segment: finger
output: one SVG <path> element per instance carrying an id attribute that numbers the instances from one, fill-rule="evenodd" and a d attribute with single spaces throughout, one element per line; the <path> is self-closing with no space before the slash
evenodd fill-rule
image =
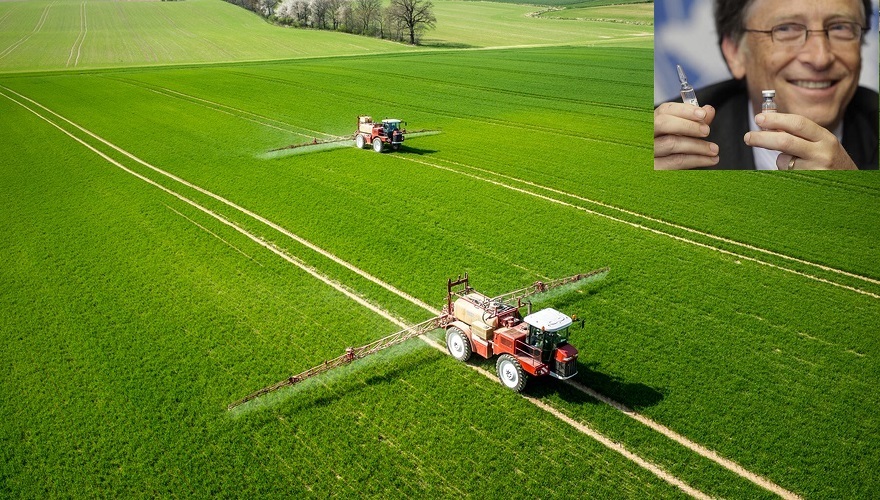
<path id="1" fill-rule="evenodd" d="M 718 156 L 711 157 L 699 155 L 676 154 L 676 155 L 655 158 L 654 166 L 655 170 L 675 170 L 690 169 L 700 167 L 710 167 L 716 165 L 719 160 Z"/>
<path id="2" fill-rule="evenodd" d="M 771 131 L 761 131 L 745 133 L 744 142 L 750 146 L 779 151 L 785 156 L 781 159 L 777 156 L 777 168 L 784 163 L 784 169 L 788 169 L 788 162 L 792 156 L 796 158 L 794 169 L 803 170 L 836 169 L 856 169 L 855 164 L 834 136 L 829 141 L 810 142 L 785 132 Z"/>
<path id="3" fill-rule="evenodd" d="M 758 147 L 770 150 L 778 151 L 801 158 L 812 157 L 815 153 L 811 152 L 815 143 L 803 139 L 787 132 L 779 131 L 771 131 L 751 131 L 745 134 L 743 138 L 745 144 L 751 147 Z"/>
<path id="4" fill-rule="evenodd" d="M 783 131 L 811 142 L 818 142 L 831 133 L 828 130 L 812 121 L 800 115 L 780 113 L 761 113 L 755 116 L 755 123 L 760 127 L 768 130 Z"/>
<path id="5" fill-rule="evenodd" d="M 776 159 L 776 163 L 777 169 L 781 171 L 786 170 L 791 170 L 800 169 L 803 165 L 804 161 L 802 159 L 800 166 L 798 163 L 798 157 L 784 153 L 780 153 Z"/>
<path id="6" fill-rule="evenodd" d="M 714 118 L 715 111 L 712 106 L 706 105 L 700 107 L 696 107 L 690 104 L 675 102 L 666 102 L 657 107 L 654 112 L 655 116 L 662 114 L 676 116 L 687 119 L 698 121 L 703 120 L 710 111 Z"/>
<path id="7" fill-rule="evenodd" d="M 678 135 L 699 138 L 708 137 L 710 129 L 707 124 L 670 114 L 655 115 L 654 122 L 654 136 L 657 137 L 664 135 Z M 705 118 L 705 112 L 698 108 L 690 107 L 701 111 Z"/>
<path id="8" fill-rule="evenodd" d="M 706 113 L 706 117 L 703 122 L 710 126 L 716 115 L 716 111 L 714 107 L 710 105 L 705 105 L 701 107 Z"/>
<path id="9" fill-rule="evenodd" d="M 654 157 L 660 157 L 669 156 L 675 154 L 689 154 L 707 156 L 718 156 L 719 148 L 717 144 L 700 139 L 692 138 L 679 135 L 664 135 L 654 139 Z"/>

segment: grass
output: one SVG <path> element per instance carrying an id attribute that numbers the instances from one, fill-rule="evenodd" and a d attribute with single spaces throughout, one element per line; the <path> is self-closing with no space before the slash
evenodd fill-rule
<path id="1" fill-rule="evenodd" d="M 10 151 L 0 166 L 0 229 L 9 237 L 0 242 L 0 321 L 2 377 L 0 492 L 5 496 L 394 496 L 680 497 L 681 491 L 441 353 L 414 341 L 229 414 L 226 403 L 398 328 L 221 222 L 111 164 L 11 100 L 17 99 L 122 165 L 203 205 L 407 321 L 425 320 L 429 313 L 216 199 L 168 179 L 12 93 L 23 94 L 139 157 L 259 214 L 421 300 L 440 307 L 446 278 L 468 271 L 476 288 L 492 296 L 543 279 L 610 265 L 610 276 L 550 305 L 586 319 L 586 330 L 573 329 L 571 342 L 581 350 L 579 381 L 805 497 L 872 496 L 877 490 L 877 348 L 873 332 L 880 319 L 878 299 L 748 260 L 754 258 L 880 294 L 875 285 L 647 220 L 640 213 L 877 279 L 876 176 L 697 175 L 687 179 L 657 173 L 650 167 L 651 50 L 623 40 L 620 46 L 586 45 L 486 50 L 409 52 L 280 61 L 19 74 L 13 67 L 0 77 L 0 124 Z M 527 391 L 714 497 L 756 498 L 768 493 L 610 408 L 553 380 L 531 380 Z M 399 116 L 415 128 L 443 130 L 440 134 L 409 139 L 400 153 L 380 155 L 353 147 L 264 159 L 270 149 L 311 139 L 317 133 L 349 135 L 359 113 Z M 634 226 L 628 222 L 742 254 L 735 257 Z M 790 216 L 805 199 L 823 208 L 809 217 Z M 488 27 L 472 41 L 491 44 L 495 29 Z M 626 214 L 584 199 L 627 208 Z M 494 4 L 473 4 L 488 16 Z"/>

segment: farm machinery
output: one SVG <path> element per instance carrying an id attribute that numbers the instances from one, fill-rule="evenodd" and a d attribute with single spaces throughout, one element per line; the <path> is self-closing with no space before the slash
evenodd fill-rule
<path id="1" fill-rule="evenodd" d="M 252 393 L 228 406 L 230 410 L 242 404 L 284 387 L 291 386 L 332 369 L 352 362 L 437 329 L 445 329 L 447 350 L 456 359 L 463 362 L 469 360 L 474 353 L 487 359 L 497 355 L 496 371 L 502 385 L 518 392 L 523 390 L 529 376 L 549 376 L 564 380 L 576 376 L 578 350 L 567 342 L 568 330 L 575 323 L 574 319 L 555 309 L 545 308 L 533 313 L 530 297 L 557 292 L 567 293 L 603 276 L 609 271 L 608 267 L 547 282 L 538 281 L 527 287 L 495 297 L 488 297 L 470 287 L 468 275 L 447 280 L 446 304 L 437 316 L 399 331 L 361 347 L 349 348 L 340 356 Z M 527 311 L 524 317 L 521 312 L 524 307 Z"/>
<path id="2" fill-rule="evenodd" d="M 569 283 L 583 279 L 587 275 L 577 275 L 549 283 L 537 282 L 530 287 L 491 299 L 469 287 L 469 279 L 467 275 L 447 282 L 447 303 L 440 321 L 446 329 L 446 343 L 449 353 L 460 361 L 467 361 L 473 353 L 487 359 L 497 355 L 496 370 L 501 384 L 519 393 L 524 388 L 528 375 L 533 376 L 549 375 L 559 379 L 569 379 L 577 374 L 578 350 L 567 342 L 568 329 L 574 323 L 572 318 L 552 308 L 548 308 L 532 313 L 530 302 L 523 300 L 530 296 Z M 526 305 L 528 313 L 524 318 L 519 311 Z"/>
<path id="3" fill-rule="evenodd" d="M 401 125 L 407 125 L 399 119 L 384 119 L 380 122 L 374 122 L 371 116 L 362 115 L 358 117 L 358 128 L 355 134 L 355 144 L 358 149 L 362 149 L 370 145 L 375 152 L 381 153 L 389 147 L 394 150 L 398 150 L 404 139 L 405 130 L 401 130 Z"/>

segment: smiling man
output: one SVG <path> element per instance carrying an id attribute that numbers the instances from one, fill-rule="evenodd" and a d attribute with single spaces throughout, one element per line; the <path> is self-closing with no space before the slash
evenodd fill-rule
<path id="1" fill-rule="evenodd" d="M 700 107 L 678 102 L 663 103 L 655 109 L 655 169 L 709 168 L 714 169 L 878 169 L 878 96 L 876 92 L 858 86 L 861 69 L 861 48 L 870 15 L 870 0 L 715 0 L 715 19 L 721 50 L 734 78 L 696 92 Z M 776 91 L 777 113 L 761 114 L 762 90 Z"/>

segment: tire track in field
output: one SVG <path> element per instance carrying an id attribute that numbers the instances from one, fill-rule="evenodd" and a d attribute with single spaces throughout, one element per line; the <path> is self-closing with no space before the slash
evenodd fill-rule
<path id="1" fill-rule="evenodd" d="M 80 8 L 80 31 L 70 50 L 68 60 L 67 58 L 66 67 L 69 67 L 73 58 L 74 61 L 74 67 L 78 66 L 78 63 L 80 59 L 81 49 L 88 31 L 86 13 L 86 2 L 82 1 Z M 74 60 L 74 52 L 76 56 Z"/>
<path id="2" fill-rule="evenodd" d="M 50 8 L 54 6 L 56 2 L 53 2 L 44 8 L 36 25 L 32 31 L 5 49 L 0 54 L 0 59 L 4 58 L 11 53 L 21 45 L 31 38 L 31 36 L 39 32 L 47 20 Z"/>
<path id="3" fill-rule="evenodd" d="M 167 88 L 155 85 L 119 77 L 104 77 L 159 94 L 178 99 L 235 117 L 243 119 L 273 129 L 307 138 L 319 135 L 332 139 L 339 139 L 343 137 L 291 124 L 251 112 Z M 303 133 L 302 131 L 308 132 L 308 134 Z"/>
<path id="4" fill-rule="evenodd" d="M 12 14 L 13 10 L 14 9 L 11 9 L 5 13 L 1 18 L 0 16 L 0 27 L 2 27 L 2 26 L 8 17 Z"/>
<path id="5" fill-rule="evenodd" d="M 171 27 L 186 38 L 196 39 L 210 46 L 225 57 L 232 58 L 232 56 L 230 52 L 220 45 L 205 37 L 184 29 L 180 27 L 176 19 L 164 10 L 164 9 L 160 11 L 162 16 L 168 24 Z M 173 40 L 168 40 L 173 43 L 183 50 L 182 46 Z M 173 61 L 173 56 L 168 58 Z"/>
<path id="6" fill-rule="evenodd" d="M 57 129 L 111 164 L 187 204 L 222 223 L 304 271 L 316 279 L 401 328 L 407 328 L 409 324 L 378 306 L 373 304 L 338 282 L 323 274 L 317 269 L 272 243 L 248 231 L 234 222 L 219 214 L 139 173 L 132 170 L 25 104 L 0 91 L 1 95 L 22 107 Z M 687 484 L 651 462 L 629 451 L 622 445 L 593 430 L 588 426 L 566 416 L 546 403 L 520 395 L 524 399 L 547 411 L 582 433 L 595 439 L 600 443 L 623 456 L 694 498 L 707 499 L 711 497 Z M 42 105 L 0 84 L 0 88 L 41 108 L 108 146 L 145 165 L 146 163 Z M 445 352 L 445 347 L 425 336 L 418 337 L 439 351 Z M 480 367 L 473 365 L 465 365 L 494 380 L 494 374 Z M 178 181 L 216 199 L 220 197 L 182 180 Z M 415 299 L 421 307 L 435 314 L 440 314 L 438 310 Z M 334 261 L 340 261 L 355 269 L 352 265 L 334 256 Z M 384 284 L 387 289 L 394 289 L 392 285 Z M 323 250 L 328 255 L 333 255 Z"/>
<path id="7" fill-rule="evenodd" d="M 579 210 L 636 228 L 674 239 L 683 243 L 693 245 L 804 277 L 813 280 L 838 287 L 880 300 L 880 295 L 867 290 L 841 283 L 735 252 L 663 231 L 613 216 L 542 194 L 471 173 L 463 172 L 454 168 L 413 158 L 394 156 L 396 158 L 451 172 L 557 204 Z M 764 249 L 665 221 L 624 209 L 540 185 L 476 167 L 467 167 L 486 172 L 498 177 L 503 177 L 535 187 L 614 210 L 649 221 L 689 232 L 751 250 L 763 253 L 870 283 L 880 284 L 880 280 L 842 270 Z"/>

